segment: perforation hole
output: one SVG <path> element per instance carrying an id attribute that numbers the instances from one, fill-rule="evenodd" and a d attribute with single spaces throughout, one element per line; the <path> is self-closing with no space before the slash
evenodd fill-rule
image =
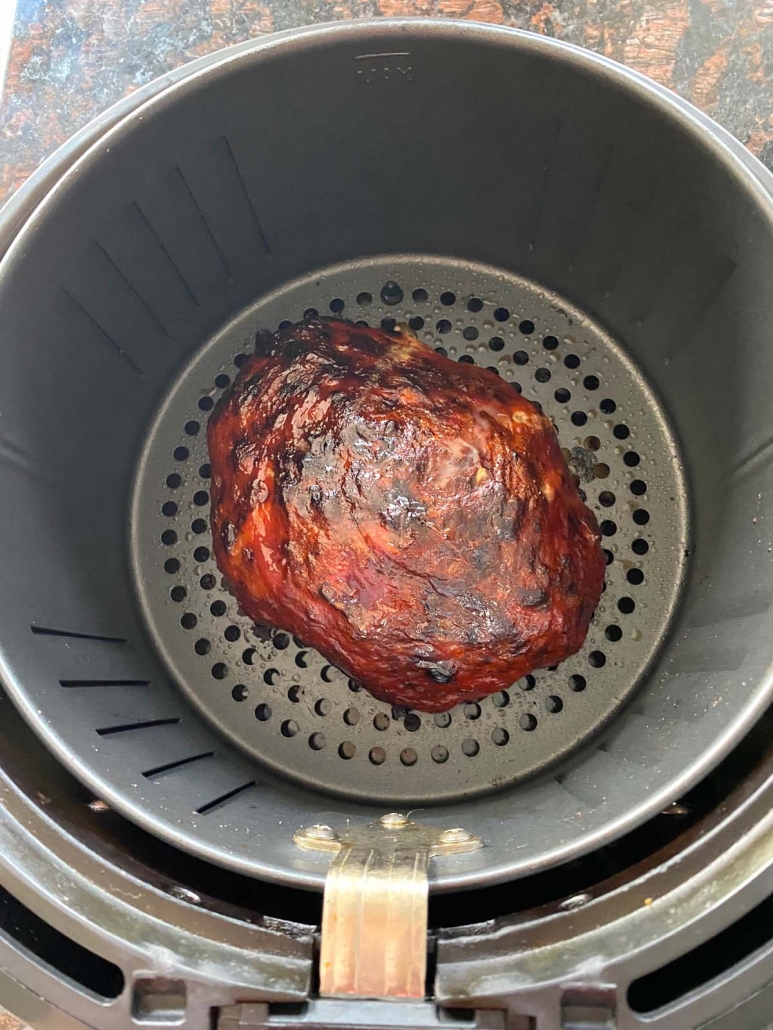
<path id="1" fill-rule="evenodd" d="M 524 713 L 519 718 L 519 725 L 522 730 L 529 732 L 536 730 L 538 723 L 537 717 L 530 713 Z"/>
<path id="2" fill-rule="evenodd" d="M 345 760 L 351 760 L 356 755 L 356 745 L 350 741 L 342 741 L 338 748 L 339 757 Z"/>
<path id="3" fill-rule="evenodd" d="M 585 691 L 587 684 L 585 677 L 580 674 L 572 674 L 569 678 L 569 686 L 572 691 L 577 692 Z"/>
<path id="4" fill-rule="evenodd" d="M 562 711 L 564 706 L 563 701 L 559 695 L 549 695 L 545 700 L 544 704 L 547 711 L 552 714 L 556 714 Z"/>
<path id="5" fill-rule="evenodd" d="M 467 738 L 462 741 L 461 749 L 464 755 L 468 757 L 476 757 L 480 751 L 480 746 L 477 740 L 473 738 Z"/>
<path id="6" fill-rule="evenodd" d="M 351 707 L 344 711 L 343 720 L 347 726 L 356 726 L 359 722 L 361 717 L 358 709 Z"/>
<path id="7" fill-rule="evenodd" d="M 369 762 L 375 766 L 381 766 L 386 760 L 387 755 L 384 748 L 378 746 L 371 748 L 369 754 Z"/>
<path id="8" fill-rule="evenodd" d="M 448 749 L 442 745 L 434 745 L 431 750 L 431 760 L 437 764 L 443 764 L 448 761 L 449 755 Z"/>

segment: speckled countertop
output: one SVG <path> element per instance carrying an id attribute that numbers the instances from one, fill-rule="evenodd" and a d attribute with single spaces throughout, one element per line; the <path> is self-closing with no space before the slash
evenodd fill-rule
<path id="1" fill-rule="evenodd" d="M 99 111 L 161 73 L 218 48 L 276 30 L 341 19 L 406 15 L 441 16 L 505 24 L 552 36 L 598 51 L 646 74 L 684 96 L 712 115 L 773 169 L 773 0 L 17 0 L 13 19 L 7 12 L 6 49 L 7 71 L 0 109 L 0 201 L 7 198 L 51 151 Z M 0 7 L 14 8 L 14 0 L 0 0 Z"/>

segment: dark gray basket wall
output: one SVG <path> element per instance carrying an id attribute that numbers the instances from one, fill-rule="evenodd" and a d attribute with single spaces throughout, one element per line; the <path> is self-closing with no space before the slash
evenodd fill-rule
<path id="1" fill-rule="evenodd" d="M 478 855 L 438 864 L 437 885 L 446 888 L 527 871 L 585 849 L 641 819 L 692 782 L 728 748 L 769 699 L 771 649 L 770 457 L 773 305 L 770 194 L 724 145 L 636 78 L 582 52 L 517 33 L 436 22 L 347 26 L 301 32 L 208 64 L 124 121 L 82 158 L 30 220 L 0 265 L 0 483 L 5 564 L 0 610 L 2 674 L 15 701 L 71 768 L 111 803 L 185 848 L 253 873 L 319 885 L 327 861 L 292 849 L 291 833 L 301 822 L 365 816 L 367 808 L 302 791 L 270 776 L 227 745 L 184 701 L 148 643 L 138 611 L 127 561 L 128 499 L 137 458 L 148 424 L 176 369 L 244 306 L 295 277 L 338 262 L 386 254 L 429 254 L 481 262 L 532 278 L 586 311 L 626 346 L 663 400 L 681 445 L 693 492 L 694 532 L 691 576 L 678 625 L 641 695 L 607 735 L 566 773 L 499 796 L 431 811 L 428 820 L 482 832 L 490 846 Z M 187 776 L 145 779 L 136 772 L 211 750 L 218 759 Z M 96 732 L 138 721 L 157 724 L 140 733 Z M 113 684 L 73 690 L 61 681 Z"/>

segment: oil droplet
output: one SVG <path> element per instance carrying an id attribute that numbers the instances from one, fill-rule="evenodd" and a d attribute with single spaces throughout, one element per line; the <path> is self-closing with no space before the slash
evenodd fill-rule
<path id="1" fill-rule="evenodd" d="M 631 638 L 636 641 L 642 640 L 642 632 L 638 629 L 634 629 L 631 633 Z"/>

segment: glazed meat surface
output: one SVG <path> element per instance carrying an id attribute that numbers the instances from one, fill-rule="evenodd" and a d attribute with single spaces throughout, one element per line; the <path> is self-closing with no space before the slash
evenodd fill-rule
<path id="1" fill-rule="evenodd" d="M 212 534 L 217 563 L 245 612 L 256 622 L 277 626 L 299 637 L 382 701 L 436 713 L 502 689 L 534 669 L 556 664 L 580 649 L 602 590 L 605 566 L 595 517 L 583 504 L 566 466 L 551 421 L 496 374 L 443 357 L 409 335 L 316 318 L 271 335 L 259 335 L 255 350 L 213 412 L 207 429 L 212 475 Z"/>

